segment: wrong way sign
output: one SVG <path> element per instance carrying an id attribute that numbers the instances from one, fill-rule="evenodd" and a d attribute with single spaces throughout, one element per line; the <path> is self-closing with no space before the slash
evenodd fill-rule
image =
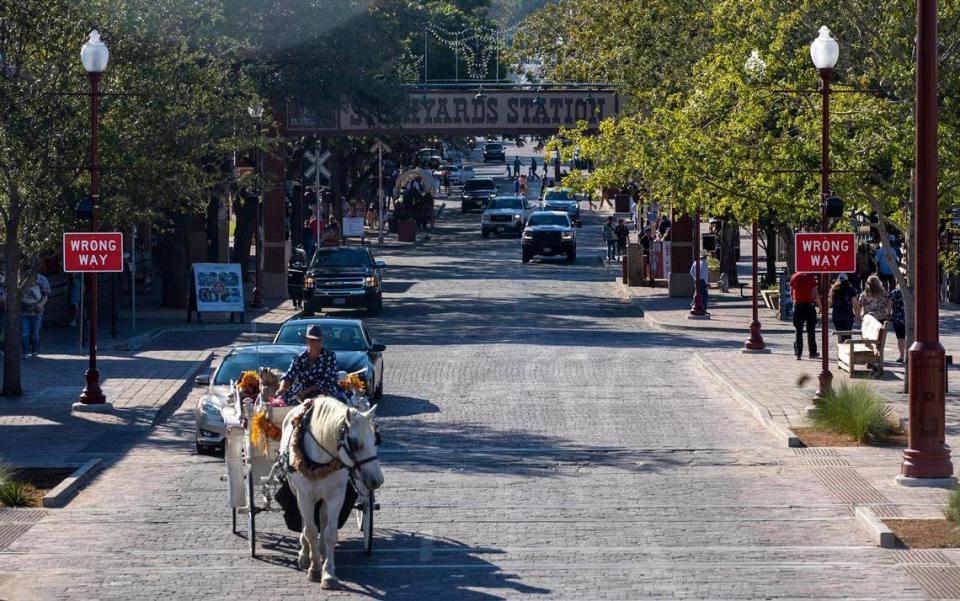
<path id="1" fill-rule="evenodd" d="M 800 272 L 823 273 L 851 273 L 856 271 L 856 242 L 854 233 L 796 233 L 795 238 L 796 260 L 796 271 Z"/>
<path id="2" fill-rule="evenodd" d="M 123 272 L 123 234 L 118 232 L 91 232 L 89 233 L 63 233 L 63 264 L 65 272 Z"/>

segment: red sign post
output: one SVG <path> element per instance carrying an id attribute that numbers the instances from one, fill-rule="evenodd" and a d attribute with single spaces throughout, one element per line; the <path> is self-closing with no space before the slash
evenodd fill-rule
<path id="1" fill-rule="evenodd" d="M 123 272 L 123 234 L 118 232 L 95 232 L 93 233 L 63 233 L 63 264 L 65 272 Z"/>
<path id="2" fill-rule="evenodd" d="M 796 271 L 811 273 L 852 273 L 856 271 L 856 244 L 855 233 L 796 233 L 795 238 Z"/>

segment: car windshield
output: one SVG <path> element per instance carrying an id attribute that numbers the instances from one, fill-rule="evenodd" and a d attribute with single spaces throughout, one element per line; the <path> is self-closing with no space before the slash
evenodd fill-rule
<path id="1" fill-rule="evenodd" d="M 464 186 L 464 191 L 485 190 L 493 190 L 497 189 L 492 179 L 475 179 L 467 182 Z"/>
<path id="2" fill-rule="evenodd" d="M 486 149 L 489 150 L 494 151 L 498 151 L 502 149 L 502 145 L 500 144 L 487 144 Z"/>
<path id="3" fill-rule="evenodd" d="M 495 198 L 489 206 L 490 209 L 514 209 L 521 210 L 524 208 L 522 199 L 518 198 Z"/>
<path id="4" fill-rule="evenodd" d="M 568 218 L 564 215 L 559 215 L 544 213 L 535 213 L 529 218 L 528 223 L 529 226 L 541 226 L 545 225 L 558 226 L 568 226 L 569 224 Z"/>
<path id="5" fill-rule="evenodd" d="M 356 269 L 364 269 L 371 265 L 370 257 L 368 251 L 364 249 L 320 249 L 315 254 L 311 267 L 315 268 L 335 270 Z"/>
<path id="6" fill-rule="evenodd" d="M 228 385 L 233 381 L 238 381 L 243 371 L 256 370 L 260 367 L 266 367 L 286 371 L 290 366 L 296 353 L 291 351 L 280 353 L 275 352 L 265 353 L 257 353 L 253 352 L 235 353 L 228 355 L 216 372 L 213 385 Z"/>
<path id="7" fill-rule="evenodd" d="M 359 324 L 347 323 L 333 323 L 299 322 L 294 321 L 283 325 L 280 330 L 276 340 L 277 343 L 286 344 L 305 344 L 304 334 L 308 325 L 320 325 L 323 334 L 324 348 L 334 351 L 363 351 L 367 350 L 363 335 Z"/>
<path id="8" fill-rule="evenodd" d="M 573 197 L 572 192 L 565 190 L 553 190 L 546 193 L 545 198 L 547 200 L 571 200 Z"/>

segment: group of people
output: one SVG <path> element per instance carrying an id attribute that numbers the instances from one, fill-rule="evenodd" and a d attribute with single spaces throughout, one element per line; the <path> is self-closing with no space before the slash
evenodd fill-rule
<path id="1" fill-rule="evenodd" d="M 827 295 L 833 325 L 836 331 L 849 331 L 868 314 L 880 322 L 890 321 L 896 334 L 898 350 L 897 362 L 904 361 L 906 322 L 903 296 L 893 273 L 886 286 L 879 273 L 866 276 L 862 291 L 855 287 L 846 273 L 840 273 L 832 284 Z M 793 275 L 790 282 L 793 305 L 793 322 L 796 333 L 794 352 L 797 359 L 801 360 L 804 348 L 803 331 L 807 332 L 808 349 L 810 358 L 819 358 L 816 339 L 817 308 L 823 316 L 826 310 L 821 306 L 818 275 L 810 273 L 798 272 Z"/>
<path id="2" fill-rule="evenodd" d="M 602 235 L 607 247 L 607 261 L 621 261 L 626 250 L 629 233 L 629 229 L 624 218 L 620 218 L 615 224 L 613 216 L 609 216 L 603 226 Z"/>
<path id="3" fill-rule="evenodd" d="M 511 173 L 510 164 L 507 165 L 508 177 L 517 178 L 524 176 L 521 172 L 522 164 L 520 157 L 516 156 L 513 161 L 513 169 Z M 538 172 L 538 165 L 535 158 L 531 157 L 526 176 L 531 181 L 535 181 L 540 179 Z"/>
<path id="4" fill-rule="evenodd" d="M 323 213 L 316 215 L 313 209 L 308 209 L 308 217 L 304 223 L 303 237 L 304 243 L 304 248 L 308 262 L 318 248 L 317 242 L 319 239 L 319 245 L 323 247 L 332 246 L 337 246 L 341 243 L 342 232 L 339 223 L 333 218 L 326 217 Z"/>

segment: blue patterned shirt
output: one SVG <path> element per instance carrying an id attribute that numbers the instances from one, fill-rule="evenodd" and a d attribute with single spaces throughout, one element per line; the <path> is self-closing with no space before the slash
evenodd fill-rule
<path id="1" fill-rule="evenodd" d="M 290 382 L 290 387 L 286 393 L 290 396 L 300 394 L 303 390 L 313 387 L 317 388 L 316 394 L 322 394 L 342 399 L 342 392 L 338 383 L 338 369 L 335 352 L 324 348 L 311 366 L 307 350 L 294 358 L 288 371 L 282 376 L 281 380 Z"/>

